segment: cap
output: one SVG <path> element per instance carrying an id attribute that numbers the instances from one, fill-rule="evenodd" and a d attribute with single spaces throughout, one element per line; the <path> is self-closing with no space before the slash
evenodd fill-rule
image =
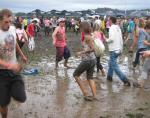
<path id="1" fill-rule="evenodd" d="M 60 18 L 59 17 L 58 22 L 64 22 L 65 20 L 65 18 Z"/>

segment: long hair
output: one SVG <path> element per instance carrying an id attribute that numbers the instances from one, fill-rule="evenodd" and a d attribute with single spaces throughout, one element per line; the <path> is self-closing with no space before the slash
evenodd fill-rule
<path id="1" fill-rule="evenodd" d="M 93 29 L 93 31 L 100 31 L 101 29 L 100 25 L 96 23 L 95 22 Z"/>
<path id="2" fill-rule="evenodd" d="M 90 23 L 89 23 L 86 21 L 85 21 L 81 23 L 81 27 L 82 31 L 86 34 L 90 34 L 92 30 Z"/>

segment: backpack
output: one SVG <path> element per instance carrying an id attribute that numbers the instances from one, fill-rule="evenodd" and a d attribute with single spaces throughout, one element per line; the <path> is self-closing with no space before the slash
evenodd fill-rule
<path id="1" fill-rule="evenodd" d="M 95 37 L 93 33 L 92 32 L 93 41 L 95 54 L 97 57 L 101 55 L 101 53 L 102 55 L 105 50 L 105 47 L 103 43 L 99 38 Z"/>
<path id="2" fill-rule="evenodd" d="M 132 33 L 132 30 L 130 25 L 129 24 L 127 29 L 128 33 Z"/>
<path id="3" fill-rule="evenodd" d="M 129 24 L 127 29 L 128 33 L 132 33 L 135 27 L 134 24 L 134 22 L 133 22 L 129 23 Z"/>

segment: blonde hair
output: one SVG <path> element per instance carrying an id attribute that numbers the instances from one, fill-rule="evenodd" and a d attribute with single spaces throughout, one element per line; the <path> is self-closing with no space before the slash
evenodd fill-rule
<path id="1" fill-rule="evenodd" d="M 95 25 L 94 23 L 93 31 L 100 31 L 101 29 L 100 25 L 96 23 Z"/>
<path id="2" fill-rule="evenodd" d="M 145 27 L 145 23 L 144 19 L 139 19 L 139 26 L 140 28 L 144 28 Z"/>

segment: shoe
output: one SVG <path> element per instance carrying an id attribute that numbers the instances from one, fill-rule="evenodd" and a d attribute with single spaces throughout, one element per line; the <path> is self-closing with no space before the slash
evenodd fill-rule
<path id="1" fill-rule="evenodd" d="M 128 79 L 127 78 L 124 82 L 124 86 L 131 86 L 131 85 Z"/>
<path id="2" fill-rule="evenodd" d="M 113 77 L 107 76 L 107 80 L 112 82 L 113 79 L 111 78 Z"/>
<path id="3" fill-rule="evenodd" d="M 93 101 L 93 97 L 91 96 L 84 96 L 84 100 L 87 101 Z"/>

